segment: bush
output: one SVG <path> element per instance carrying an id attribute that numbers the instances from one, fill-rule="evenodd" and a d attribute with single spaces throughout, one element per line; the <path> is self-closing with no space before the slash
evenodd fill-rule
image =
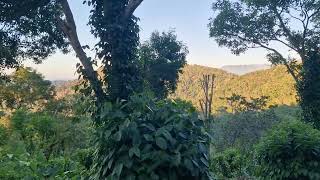
<path id="1" fill-rule="evenodd" d="M 7 128 L 3 126 L 0 124 L 0 146 L 4 145 L 6 142 L 8 138 L 8 132 Z"/>
<path id="2" fill-rule="evenodd" d="M 256 174 L 264 179 L 286 179 L 290 180 L 313 179 L 320 179 L 320 131 L 312 128 L 311 126 L 299 121 L 287 121 L 289 122 L 284 122 L 273 128 L 261 141 L 256 148 L 256 157 L 259 168 Z"/>
<path id="3" fill-rule="evenodd" d="M 211 158 L 210 168 L 215 175 L 220 179 L 237 178 L 239 178 L 245 174 L 247 163 L 246 158 L 241 154 L 240 150 L 234 149 L 228 149 L 224 151 L 213 156 L 212 160 Z"/>
<path id="4" fill-rule="evenodd" d="M 13 154 L 5 151 L 0 151 L 0 179 L 12 180 L 21 179 L 56 179 L 60 180 L 65 179 L 80 179 L 85 171 L 84 167 L 77 162 L 65 157 L 61 157 L 53 158 L 47 161 L 42 153 L 39 153 L 33 156 L 27 153 L 17 153 Z"/>
<path id="5" fill-rule="evenodd" d="M 271 109 L 267 111 L 259 112 L 248 111 L 250 112 L 244 112 L 233 114 L 223 114 L 219 116 L 214 118 L 214 122 L 211 129 L 213 135 L 213 139 L 212 143 L 214 150 L 220 152 L 225 150 L 229 148 L 237 148 L 244 152 L 248 152 L 252 150 L 253 146 L 257 143 L 262 136 L 265 131 L 272 127 L 274 124 L 279 122 L 279 119 Z"/>
<path id="6" fill-rule="evenodd" d="M 179 103 L 168 100 L 154 102 L 154 101 L 146 97 L 138 96 L 134 96 L 127 104 L 119 103 L 113 105 L 107 104 L 102 112 L 102 117 L 104 121 L 98 125 L 95 159 L 92 169 L 94 179 L 151 179 L 174 179 L 197 180 L 212 179 L 209 172 L 208 153 L 208 136 L 205 131 L 203 122 L 198 119 L 198 115 L 188 103 Z"/>

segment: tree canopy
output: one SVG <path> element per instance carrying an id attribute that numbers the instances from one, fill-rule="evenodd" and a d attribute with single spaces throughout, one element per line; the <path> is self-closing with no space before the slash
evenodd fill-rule
<path id="1" fill-rule="evenodd" d="M 160 33 L 158 32 L 153 32 L 149 40 L 145 42 L 141 45 L 139 50 L 140 60 L 142 64 L 142 70 L 143 76 L 146 81 L 148 87 L 154 92 L 157 97 L 161 98 L 165 98 L 171 93 L 175 91 L 177 87 L 177 83 L 179 75 L 182 71 L 182 69 L 186 63 L 186 56 L 188 52 L 187 48 L 182 41 L 179 41 L 174 31 Z"/>
<path id="2" fill-rule="evenodd" d="M 296 62 L 298 60 L 306 61 L 308 58 L 307 51 L 314 51 L 319 43 L 319 36 L 320 30 L 318 25 L 320 12 L 320 1 L 314 0 L 268 0 L 264 1 L 256 0 L 239 0 L 235 1 L 225 0 L 219 0 L 213 4 L 213 9 L 217 14 L 211 21 L 209 25 L 211 37 L 215 38 L 219 45 L 229 47 L 234 54 L 240 54 L 251 48 L 265 48 L 270 52 L 267 56 L 272 63 L 277 65 L 282 64 L 286 65 L 291 75 L 298 81 L 299 68 Z M 278 44 L 283 46 L 299 55 L 299 58 L 291 57 L 287 58 L 287 55 L 280 50 Z"/>
<path id="3" fill-rule="evenodd" d="M 20 1 L 10 0 L 0 1 L 0 70 L 7 68 L 16 68 L 23 60 L 32 59 L 38 63 L 53 53 L 58 49 L 62 50 L 64 52 L 68 52 L 68 43 L 63 32 L 58 27 L 55 19 L 62 16 L 61 8 L 57 5 L 56 0 L 24 0 Z"/>
<path id="4" fill-rule="evenodd" d="M 312 77 L 309 72 L 317 70 L 307 64 L 312 64 L 318 66 L 320 35 L 319 23 L 320 11 L 320 1 L 316 0 L 268 0 L 264 1 L 256 0 L 239 0 L 235 1 L 225 0 L 218 0 L 213 6 L 213 10 L 219 13 L 212 19 L 209 25 L 211 37 L 215 38 L 219 45 L 229 47 L 233 53 L 238 55 L 244 52 L 250 48 L 263 48 L 269 51 L 268 58 L 271 63 L 275 65 L 282 64 L 286 66 L 287 70 L 292 76 L 296 82 L 298 94 L 300 95 L 300 104 L 304 112 L 304 119 L 309 122 L 314 122 L 319 125 L 320 120 L 318 114 L 320 110 L 314 107 L 315 104 L 319 104 L 320 99 L 318 98 L 319 90 L 316 86 L 310 86 L 311 79 L 313 79 L 312 83 L 316 83 L 316 78 Z M 288 50 L 289 53 L 283 53 L 283 47 Z M 312 92 L 312 98 L 307 97 L 310 92 Z M 295 55 L 287 55 L 293 52 Z M 304 101 L 305 97 L 310 101 Z"/>
<path id="5" fill-rule="evenodd" d="M 44 79 L 42 75 L 38 73 L 34 70 L 30 68 L 25 68 L 21 67 L 16 71 L 9 77 L 9 81 L 3 81 L 0 85 L 0 109 L 8 111 L 8 110 L 12 110 L 22 108 L 26 108 L 31 110 L 36 109 L 42 109 L 44 104 L 53 99 L 55 93 L 54 88 L 51 84 L 51 82 Z"/>

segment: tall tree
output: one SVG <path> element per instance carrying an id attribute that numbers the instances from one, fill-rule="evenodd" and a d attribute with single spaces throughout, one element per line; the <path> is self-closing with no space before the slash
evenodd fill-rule
<path id="1" fill-rule="evenodd" d="M 137 19 L 133 14 L 143 0 L 106 0 L 96 1 L 98 0 L 83 1 L 92 7 L 89 23 L 92 27 L 92 33 L 100 40 L 96 46 L 97 54 L 102 61 L 105 72 L 105 77 L 100 78 L 103 81 L 100 81 L 98 75 L 91 65 L 93 64 L 92 59 L 87 56 L 80 43 L 77 35 L 76 26 L 73 15 L 67 0 L 58 0 L 63 10 L 65 18 L 60 18 L 58 22 L 59 26 L 67 36 L 71 44 L 82 64 L 79 68 L 79 72 L 82 72 L 85 79 L 89 80 L 91 86 L 95 93 L 98 102 L 102 102 L 107 99 L 113 101 L 117 99 L 126 99 L 135 91 L 139 91 L 142 81 L 139 76 L 137 63 L 135 63 L 136 57 L 136 52 L 139 40 L 139 28 L 137 24 Z M 106 85 L 106 89 L 102 88 Z"/>
<path id="2" fill-rule="evenodd" d="M 317 47 L 320 42 L 319 34 L 320 32 L 319 25 L 320 5 L 320 1 L 316 0 L 267 0 L 263 1 L 257 0 L 239 0 L 235 1 L 225 0 L 219 0 L 212 5 L 217 14 L 211 21 L 209 25 L 210 29 L 210 36 L 216 39 L 219 45 L 229 47 L 234 54 L 238 55 L 244 52 L 250 48 L 263 48 L 269 51 L 268 57 L 269 61 L 276 65 L 282 64 L 286 66 L 288 71 L 297 83 L 301 85 L 303 78 L 303 74 L 300 68 L 307 68 L 304 64 L 314 60 L 308 55 L 311 53 L 319 53 Z M 287 57 L 287 54 L 283 53 L 283 49 L 287 49 L 291 52 L 295 52 L 298 56 Z M 319 117 L 311 116 L 310 118 L 309 113 L 304 113 L 306 119 L 314 119 L 314 121 L 320 121 Z M 314 101 L 319 101 L 320 99 L 313 98 Z M 319 91 L 319 89 L 312 89 L 315 91 Z M 297 61 L 301 60 L 301 64 Z M 298 91 L 303 89 L 298 89 Z"/>
<path id="3" fill-rule="evenodd" d="M 0 39 L 1 43 L 0 48 L 0 64 L 2 68 L 7 67 L 17 67 L 20 61 L 28 58 L 32 58 L 38 63 L 59 49 L 67 52 L 69 44 L 72 47 L 81 63 L 78 67 L 78 72 L 81 72 L 84 79 L 88 80 L 90 87 L 96 96 L 97 102 L 101 103 L 105 100 L 126 99 L 135 91 L 139 91 L 142 81 L 137 72 L 139 69 L 135 62 L 137 54 L 137 49 L 139 41 L 137 19 L 133 14 L 143 0 L 101 0 L 83 1 L 92 7 L 89 23 L 92 27 L 92 33 L 100 40 L 96 47 L 98 57 L 103 60 L 103 65 L 107 76 L 100 78 L 93 65 L 95 60 L 87 55 L 78 38 L 76 24 L 74 20 L 72 11 L 67 0 L 46 0 L 42 1 L 34 0 L 25 0 L 19 1 L 7 0 L 0 2 L 0 20 L 1 24 Z"/>
<path id="4" fill-rule="evenodd" d="M 316 127 L 320 128 L 320 113 L 319 109 L 320 105 L 320 91 L 319 93 L 320 85 L 320 76 L 319 78 L 320 70 L 320 56 L 319 51 L 315 52 L 312 52 L 308 54 L 310 59 L 311 60 L 307 61 L 303 64 L 302 79 L 297 86 L 300 98 L 300 103 L 304 113 L 305 119 L 308 122 L 314 123 Z M 313 120 L 316 118 L 316 121 Z"/>
<path id="5" fill-rule="evenodd" d="M 182 69 L 186 64 L 186 57 L 188 53 L 187 47 L 185 46 L 183 42 L 178 40 L 176 35 L 174 31 L 160 33 L 158 32 L 153 32 L 149 40 L 142 44 L 139 50 L 140 59 L 142 66 L 142 70 L 143 76 L 148 88 L 152 90 L 158 98 L 165 98 L 171 93 L 175 91 L 177 87 L 177 82 Z"/>
<path id="6" fill-rule="evenodd" d="M 54 87 L 52 86 L 50 81 L 44 80 L 43 76 L 34 70 L 30 68 L 25 68 L 21 67 L 16 71 L 9 77 L 9 81 L 0 83 L 0 109 L 5 111 L 12 110 L 20 108 L 24 108 L 32 110 L 42 109 L 43 107 L 48 101 L 53 100 L 54 94 L 55 94 Z"/>
<path id="7" fill-rule="evenodd" d="M 99 58 L 103 58 L 103 65 L 106 76 L 103 81 L 107 84 L 108 97 L 113 101 L 118 98 L 123 99 L 127 99 L 135 91 L 140 91 L 142 88 L 142 79 L 139 72 L 139 67 L 137 61 L 137 50 L 139 42 L 139 27 L 137 24 L 138 19 L 133 14 L 137 7 L 141 4 L 143 0 L 92 0 L 87 3 L 92 6 L 93 10 L 91 11 L 90 26 L 91 24 L 93 34 L 100 39 L 96 47 Z"/>

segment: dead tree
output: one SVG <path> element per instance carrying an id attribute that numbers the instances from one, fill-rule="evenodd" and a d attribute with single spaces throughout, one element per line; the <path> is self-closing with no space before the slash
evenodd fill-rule
<path id="1" fill-rule="evenodd" d="M 204 98 L 199 100 L 201 109 L 202 112 L 205 120 L 209 120 L 211 117 L 212 109 L 213 95 L 214 91 L 214 87 L 215 75 L 213 74 L 211 75 L 203 75 L 203 79 L 201 81 L 201 87 L 204 93 Z"/>

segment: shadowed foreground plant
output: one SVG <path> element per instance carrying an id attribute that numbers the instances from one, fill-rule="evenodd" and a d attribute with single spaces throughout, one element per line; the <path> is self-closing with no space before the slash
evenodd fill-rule
<path id="1" fill-rule="evenodd" d="M 102 115 L 104 122 L 98 125 L 95 158 L 94 164 L 92 169 L 93 173 L 93 179 L 166 179 L 205 180 L 210 179 L 207 144 L 209 140 L 202 121 L 198 119 L 198 116 L 193 107 L 184 103 L 176 102 L 167 100 L 155 102 L 146 97 L 134 96 L 130 101 L 124 104 L 120 102 L 114 105 L 106 104 Z"/>

